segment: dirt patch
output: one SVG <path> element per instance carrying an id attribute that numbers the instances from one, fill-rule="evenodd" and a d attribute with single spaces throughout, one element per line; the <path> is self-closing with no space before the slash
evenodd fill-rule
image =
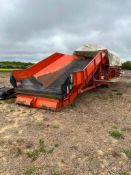
<path id="1" fill-rule="evenodd" d="M 124 75 L 114 84 L 108 88 L 100 87 L 80 95 L 74 103 L 60 112 L 53 112 L 16 105 L 13 101 L 0 101 L 0 154 L 0 174 L 3 175 L 76 175 L 126 175 L 131 174 L 131 71 L 126 71 Z M 0 84 L 9 85 L 9 74 L 5 73 L 0 73 Z"/>

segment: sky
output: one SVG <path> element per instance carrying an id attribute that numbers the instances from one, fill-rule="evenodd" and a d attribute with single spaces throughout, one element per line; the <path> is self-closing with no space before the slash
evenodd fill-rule
<path id="1" fill-rule="evenodd" d="M 54 53 L 55 52 L 59 52 L 71 54 L 74 50 L 85 44 L 99 44 L 112 50 L 118 53 L 123 60 L 131 60 L 131 0 L 63 0 L 0 0 L 0 60 L 13 60 L 29 62 L 36 62 Z"/>

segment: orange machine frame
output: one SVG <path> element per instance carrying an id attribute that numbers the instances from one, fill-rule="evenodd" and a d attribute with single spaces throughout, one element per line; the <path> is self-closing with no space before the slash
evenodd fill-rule
<path id="1" fill-rule="evenodd" d="M 120 75 L 120 69 L 121 68 L 117 67 L 115 69 L 110 67 L 109 64 L 108 60 L 107 53 L 106 51 L 99 51 L 98 53 L 83 70 L 79 71 L 73 72 L 73 87 L 71 91 L 61 100 L 50 98 L 38 97 L 34 96 L 30 96 L 22 94 L 16 94 L 17 98 L 16 103 L 38 108 L 42 108 L 47 109 L 54 111 L 58 111 L 60 110 L 74 101 L 78 95 L 79 94 L 84 92 L 101 85 L 104 84 L 108 85 L 111 84 L 110 79 L 114 77 L 116 77 Z M 35 74 L 42 69 L 50 64 L 51 64 L 57 60 L 61 57 L 65 55 L 60 53 L 56 53 L 36 64 L 29 68 L 25 70 L 17 70 L 13 71 L 13 76 L 15 77 L 16 81 L 29 77 Z M 75 55 L 66 55 L 66 60 L 70 59 L 71 60 L 76 59 L 79 57 Z M 107 67 L 108 71 L 108 76 L 104 76 L 104 80 L 103 77 L 104 73 L 103 72 L 103 65 Z M 96 80 L 94 76 L 97 71 L 99 72 L 99 78 Z M 63 63 L 61 62 L 59 66 L 62 66 Z"/>

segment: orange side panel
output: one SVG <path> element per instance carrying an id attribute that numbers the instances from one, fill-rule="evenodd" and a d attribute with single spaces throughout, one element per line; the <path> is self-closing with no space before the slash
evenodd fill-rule
<path id="1" fill-rule="evenodd" d="M 13 74 L 13 75 L 16 79 L 17 80 L 23 79 L 26 78 L 33 76 L 35 74 L 45 67 L 46 67 L 50 64 L 58 59 L 64 55 L 65 54 L 58 53 L 54 53 L 54 54 L 39 62 L 30 67 L 25 70 L 14 70 L 12 74 Z"/>
<path id="2" fill-rule="evenodd" d="M 82 71 L 74 72 L 74 85 L 77 86 L 84 83 L 85 82 L 89 80 L 90 80 L 90 79 L 96 71 L 97 70 L 99 65 L 103 63 L 103 62 L 106 58 L 106 53 L 103 51 L 102 51 L 98 53 L 94 58 Z"/>
<path id="3" fill-rule="evenodd" d="M 31 96 L 17 95 L 16 103 L 25 105 L 30 106 L 31 106 L 33 99 L 33 97 Z"/>
<path id="4" fill-rule="evenodd" d="M 43 108 L 47 109 L 54 110 L 54 111 L 59 109 L 60 105 L 61 104 L 59 100 L 44 98 L 32 96 L 20 95 L 19 93 L 17 96 L 16 103 L 19 104 L 25 105 L 38 108 Z"/>
<path id="5" fill-rule="evenodd" d="M 34 104 L 34 106 L 38 107 L 39 108 L 45 108 L 54 109 L 54 110 L 58 108 L 59 101 L 57 100 L 42 98 L 37 98 L 37 99 Z"/>
<path id="6" fill-rule="evenodd" d="M 12 74 L 13 74 L 13 75 L 16 79 L 17 80 L 18 80 L 30 77 L 35 75 L 37 77 L 41 75 L 46 74 L 53 72 L 54 72 L 65 66 L 69 64 L 78 57 L 74 55 L 65 55 L 60 53 L 56 53 L 52 55 L 45 59 L 44 59 L 41 61 L 28 68 L 25 70 L 14 70 Z"/>
<path id="7" fill-rule="evenodd" d="M 72 64 L 77 57 L 73 55 L 65 55 L 61 57 L 47 66 L 45 67 L 35 74 L 34 73 L 34 78 L 35 76 L 37 80 L 38 78 L 39 82 L 41 82 L 45 88 L 46 87 L 47 87 L 60 77 L 61 75 L 65 73 L 67 69 L 71 67 Z"/>
<path id="8" fill-rule="evenodd" d="M 66 95 L 68 96 L 64 98 L 66 99 L 61 100 L 51 99 L 39 97 L 32 96 L 28 96 L 20 94 L 17 94 L 17 96 L 16 103 L 19 104 L 25 105 L 27 106 L 39 108 L 44 109 L 48 109 L 54 111 L 58 111 L 60 110 L 71 103 L 75 100 L 78 94 L 78 91 L 77 90 L 73 91 L 70 95 Z"/>
<path id="9" fill-rule="evenodd" d="M 45 75 L 46 74 L 55 72 L 59 70 L 72 63 L 77 57 L 74 55 L 64 55 L 58 59 L 51 64 L 50 64 L 41 70 L 36 73 L 35 76 L 35 77 L 39 77 L 41 75 Z"/>

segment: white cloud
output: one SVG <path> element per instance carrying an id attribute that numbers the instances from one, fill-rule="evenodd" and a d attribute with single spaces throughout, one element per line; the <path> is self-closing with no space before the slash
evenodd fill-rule
<path id="1" fill-rule="evenodd" d="M 130 11 L 131 1 L 129 0 L 125 0 L 123 4 L 123 0 L 116 1 L 112 0 L 107 1 L 103 0 L 95 1 L 97 0 L 71 0 L 43 0 L 0 0 L 0 59 L 20 59 L 25 60 L 36 61 L 42 57 L 46 57 L 54 52 L 58 52 L 71 53 L 78 47 L 86 43 L 99 43 L 117 52 L 122 57 L 126 59 L 130 59 L 131 51 L 130 47 L 131 45 L 131 37 L 130 33 L 131 25 L 131 15 Z"/>

